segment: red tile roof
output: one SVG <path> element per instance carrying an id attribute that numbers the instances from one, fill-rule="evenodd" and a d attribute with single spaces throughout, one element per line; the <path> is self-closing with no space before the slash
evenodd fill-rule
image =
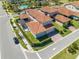
<path id="1" fill-rule="evenodd" d="M 52 7 L 46 6 L 41 8 L 42 11 L 50 13 L 58 11 L 57 10 L 57 8 L 56 7 Z"/>
<path id="2" fill-rule="evenodd" d="M 51 18 L 48 16 L 47 16 L 42 12 L 38 10 L 34 9 L 27 9 L 26 12 L 27 12 L 38 21 L 42 23 L 49 21 Z"/>
<path id="3" fill-rule="evenodd" d="M 28 15 L 26 14 L 21 14 L 20 13 L 19 18 L 22 19 L 28 18 Z"/>
<path id="4" fill-rule="evenodd" d="M 60 22 L 64 23 L 70 21 L 70 19 L 62 15 L 58 15 L 54 18 Z"/>
<path id="5" fill-rule="evenodd" d="M 28 22 L 27 24 L 33 34 L 37 34 L 45 31 L 46 30 L 44 26 L 38 22 L 30 21 L 32 22 Z"/>
<path id="6" fill-rule="evenodd" d="M 72 15 L 73 12 L 69 10 L 64 7 L 59 7 L 58 10 L 58 12 L 64 15 L 68 16 Z"/>

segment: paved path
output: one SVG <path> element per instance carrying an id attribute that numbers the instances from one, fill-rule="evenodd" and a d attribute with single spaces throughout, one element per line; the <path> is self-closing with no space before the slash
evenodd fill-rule
<path id="1" fill-rule="evenodd" d="M 1 47 L 0 45 L 1 49 L 1 59 L 25 59 L 25 57 L 22 52 L 22 49 L 21 51 L 19 44 L 17 47 L 14 43 L 13 38 L 14 34 L 12 32 L 10 27 L 11 27 L 9 22 L 9 18 L 5 11 L 3 9 L 1 5 L 1 1 L 0 4 L 0 43 Z"/>

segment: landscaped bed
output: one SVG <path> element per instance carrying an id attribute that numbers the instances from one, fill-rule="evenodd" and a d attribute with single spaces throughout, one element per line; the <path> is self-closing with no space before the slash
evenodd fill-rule
<path id="1" fill-rule="evenodd" d="M 70 30 L 65 28 L 62 26 L 61 26 L 58 24 L 54 22 L 52 23 L 57 30 L 62 36 L 66 36 L 68 34 L 72 32 Z"/>
<path id="2" fill-rule="evenodd" d="M 76 50 L 76 54 L 72 54 L 67 51 L 67 48 L 65 49 L 58 54 L 51 59 L 76 59 L 79 54 L 79 50 Z M 76 43 L 79 47 L 79 38 L 78 40 L 73 43 Z M 71 43 L 70 47 L 72 45 Z"/>
<path id="3" fill-rule="evenodd" d="M 19 42 L 23 48 L 27 49 L 27 46 L 23 41 L 20 35 L 19 34 L 19 33 L 16 28 L 15 29 L 12 21 L 12 20 L 11 18 L 10 22 L 14 31 L 15 35 L 16 33 L 16 37 L 17 37 Z"/>
<path id="4" fill-rule="evenodd" d="M 76 28 L 79 28 L 79 22 L 75 20 L 71 20 L 71 24 Z"/>

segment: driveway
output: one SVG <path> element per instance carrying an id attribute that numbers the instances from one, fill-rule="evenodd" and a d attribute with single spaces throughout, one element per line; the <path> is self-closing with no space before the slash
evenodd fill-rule
<path id="1" fill-rule="evenodd" d="M 60 34 L 57 34 L 51 37 L 54 42 L 58 42 L 59 41 L 63 38 L 62 37 Z"/>

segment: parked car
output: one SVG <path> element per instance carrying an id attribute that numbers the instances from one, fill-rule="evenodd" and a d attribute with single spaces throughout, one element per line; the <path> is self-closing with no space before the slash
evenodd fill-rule
<path id="1" fill-rule="evenodd" d="M 17 38 L 15 36 L 13 39 L 15 43 L 15 44 L 19 44 L 19 42 Z"/>

